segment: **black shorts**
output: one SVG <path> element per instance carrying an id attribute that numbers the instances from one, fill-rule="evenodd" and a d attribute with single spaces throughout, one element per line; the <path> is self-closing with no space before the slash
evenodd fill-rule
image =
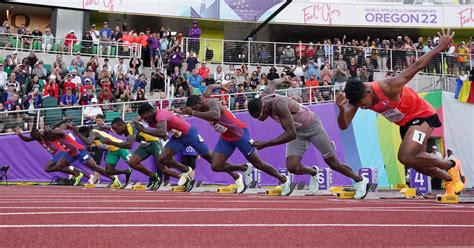
<path id="1" fill-rule="evenodd" d="M 412 120 L 403 126 L 400 126 L 400 134 L 402 139 L 404 139 L 404 137 L 410 126 L 418 125 L 419 126 L 423 124 L 425 122 L 427 122 L 430 127 L 434 127 L 435 128 L 443 126 L 437 114 L 435 114 L 433 115 L 428 117 L 420 118 L 416 118 Z"/>

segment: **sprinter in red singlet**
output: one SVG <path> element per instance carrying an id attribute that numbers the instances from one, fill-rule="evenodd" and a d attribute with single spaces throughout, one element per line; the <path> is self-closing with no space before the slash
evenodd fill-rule
<path id="1" fill-rule="evenodd" d="M 414 90 L 405 86 L 416 74 L 427 66 L 439 53 L 444 51 L 451 42 L 454 35 L 448 28 L 446 34 L 443 28 L 442 33 L 438 33 L 440 41 L 437 47 L 422 56 L 413 64 L 397 76 L 379 81 L 368 83 L 363 83 L 357 79 L 347 82 L 345 92 L 337 95 L 336 102 L 339 108 L 338 124 L 341 129 L 346 129 L 354 117 L 359 108 L 372 110 L 380 114 L 390 121 L 400 126 L 400 132 L 402 139 L 398 154 L 398 160 L 407 167 L 413 168 L 420 172 L 430 176 L 442 179 L 447 181 L 446 194 L 450 195 L 461 192 L 464 186 L 459 177 L 459 171 L 455 161 L 438 159 L 426 152 L 427 142 L 435 128 L 442 125 L 433 107 L 419 96 Z"/>
<path id="2" fill-rule="evenodd" d="M 212 170 L 219 172 L 234 172 L 232 175 L 236 182 L 238 194 L 244 192 L 246 188 L 252 181 L 252 165 L 259 169 L 276 178 L 282 183 L 283 191 L 291 193 L 290 186 L 290 180 L 280 173 L 267 163 L 261 160 L 256 150 L 251 143 L 252 143 L 247 126 L 239 120 L 225 107 L 216 99 L 209 98 L 214 90 L 222 88 L 222 85 L 215 84 L 209 85 L 202 96 L 193 95 L 187 98 L 186 107 L 181 107 L 181 112 L 207 121 L 212 125 L 214 130 L 220 134 L 219 140 L 212 155 Z M 227 159 L 231 156 L 237 147 L 250 163 L 239 165 L 233 165 L 226 163 Z M 245 172 L 245 184 L 243 184 L 242 175 L 233 171 L 241 171 Z"/>
<path id="3" fill-rule="evenodd" d="M 23 141 L 28 142 L 37 141 L 45 150 L 49 152 L 52 156 L 44 168 L 44 172 L 50 173 L 59 171 L 67 174 L 75 176 L 75 182 L 74 186 L 79 185 L 80 181 L 83 176 L 89 179 L 89 175 L 87 173 L 80 171 L 76 169 L 70 169 L 69 165 L 71 164 L 72 160 L 68 154 L 68 150 L 64 147 L 56 140 L 51 137 L 43 131 L 38 130 L 34 127 L 31 132 L 29 137 L 22 134 L 20 129 L 15 129 L 15 132 Z M 55 166 L 61 158 L 65 158 L 65 162 L 67 162 L 67 166 L 64 167 L 59 170 L 55 168 Z"/>

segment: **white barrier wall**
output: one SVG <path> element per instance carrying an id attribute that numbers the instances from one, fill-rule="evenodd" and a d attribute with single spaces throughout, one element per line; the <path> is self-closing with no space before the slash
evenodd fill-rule
<path id="1" fill-rule="evenodd" d="M 464 103 L 458 102 L 454 97 L 454 93 L 447 92 L 443 92 L 442 107 L 443 107 L 445 140 L 446 145 L 446 149 L 451 149 L 456 157 L 462 160 L 463 164 L 462 168 L 467 178 L 467 187 L 474 187 L 474 104 Z"/>

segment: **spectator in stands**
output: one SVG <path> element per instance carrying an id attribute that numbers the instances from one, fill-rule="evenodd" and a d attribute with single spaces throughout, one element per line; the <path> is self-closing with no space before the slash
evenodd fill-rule
<path id="1" fill-rule="evenodd" d="M 82 80 L 80 76 L 78 74 L 76 70 L 72 70 L 70 74 L 71 74 L 71 82 L 72 82 L 76 85 L 76 89 L 80 89 L 79 88 L 82 84 Z"/>
<path id="2" fill-rule="evenodd" d="M 323 83 L 322 87 L 319 88 L 319 98 L 323 101 L 327 101 L 332 100 L 332 87 L 328 86 L 330 85 L 329 81 L 325 80 Z"/>
<path id="3" fill-rule="evenodd" d="M 11 55 L 7 55 L 4 63 L 5 63 L 6 66 L 10 67 L 11 70 L 14 70 L 20 63 L 19 59 L 17 55 L 17 51 L 13 51 Z"/>
<path id="4" fill-rule="evenodd" d="M 111 40 L 113 44 L 113 46 L 116 46 L 117 44 L 122 42 L 123 33 L 121 31 L 119 26 L 116 26 L 114 32 L 112 33 Z M 119 46 L 119 51 L 120 51 L 124 48 L 121 46 Z"/>
<path id="5" fill-rule="evenodd" d="M 242 75 L 242 70 L 239 68 L 238 67 L 235 71 L 234 78 L 235 76 L 236 81 L 236 85 L 242 84 L 245 85 L 246 78 Z"/>
<path id="6" fill-rule="evenodd" d="M 59 106 L 73 106 L 77 104 L 77 98 L 75 94 L 73 94 L 73 90 L 71 88 L 67 88 L 65 92 L 66 92 L 61 98 L 59 104 Z"/>
<path id="7" fill-rule="evenodd" d="M 267 73 L 269 74 L 265 76 L 269 79 L 267 80 L 272 80 L 276 79 L 280 77 L 275 67 L 271 67 L 270 71 L 269 69 L 270 73 Z"/>
<path id="8" fill-rule="evenodd" d="M 208 73 L 205 79 L 204 77 L 204 81 L 202 82 L 204 82 L 206 86 L 208 86 L 212 84 L 214 84 L 217 82 L 213 79 L 213 75 L 209 73 L 209 75 Z"/>
<path id="9" fill-rule="evenodd" d="M 82 74 L 83 70 L 84 70 L 84 66 L 85 64 L 81 57 L 81 53 L 79 52 L 77 52 L 75 58 L 72 59 L 70 65 L 68 69 L 69 72 L 72 72 L 75 68 L 77 71 L 77 73 Z"/>
<path id="10" fill-rule="evenodd" d="M 213 77 L 215 81 L 219 83 L 220 81 L 221 83 L 224 77 L 224 74 L 222 70 L 222 66 L 220 65 L 218 65 L 215 72 L 214 73 Z"/>
<path id="11" fill-rule="evenodd" d="M 189 50 L 191 50 L 195 52 L 197 54 L 199 54 L 200 50 L 200 42 L 201 30 L 198 26 L 198 22 L 197 21 L 193 21 L 193 25 L 188 31 L 188 37 L 190 38 L 188 42 L 189 46 Z"/>
<path id="12" fill-rule="evenodd" d="M 4 64 L 2 63 L 0 63 L 0 94 L 3 93 L 3 92 L 6 88 L 7 83 L 8 79 L 8 75 L 7 74 L 4 70 Z"/>
<path id="13" fill-rule="evenodd" d="M 75 94 L 76 88 L 76 84 L 73 82 L 72 81 L 73 76 L 71 74 L 67 74 L 65 78 L 64 77 L 64 82 L 62 84 L 62 93 L 64 94 L 68 88 L 72 90 Z"/>
<path id="14" fill-rule="evenodd" d="M 455 56 L 456 47 L 452 41 L 451 42 L 447 48 L 446 51 L 446 60 L 448 72 L 449 75 L 454 75 L 454 71 L 456 60 L 456 54 Z"/>
<path id="15" fill-rule="evenodd" d="M 4 103 L 4 107 L 6 111 L 16 111 L 21 110 L 21 106 L 19 94 L 17 93 L 13 93 L 11 98 Z"/>
<path id="16" fill-rule="evenodd" d="M 111 76 L 113 72 L 113 66 L 109 64 L 109 59 L 107 58 L 104 59 L 104 65 L 103 63 L 102 69 L 106 68 L 107 71 L 110 75 Z"/>
<path id="17" fill-rule="evenodd" d="M 33 39 L 32 34 L 29 28 L 27 28 L 26 27 L 24 35 L 23 33 L 21 37 L 20 48 L 23 49 L 26 45 L 30 51 L 32 48 L 33 43 Z"/>
<path id="18" fill-rule="evenodd" d="M 114 90 L 114 98 L 116 102 L 121 102 L 121 95 L 123 95 L 124 94 L 126 89 L 128 86 L 124 81 L 123 79 L 118 79 L 118 80 L 115 85 Z"/>
<path id="19" fill-rule="evenodd" d="M 96 29 L 96 25 L 94 24 L 91 25 L 91 30 L 89 31 L 94 45 L 99 45 L 100 36 L 100 32 L 97 30 Z"/>
<path id="20" fill-rule="evenodd" d="M 303 82 L 305 78 L 305 69 L 303 65 L 302 64 L 301 59 L 297 59 L 296 64 L 297 65 L 292 66 L 291 70 L 295 75 L 295 76 L 299 77 Z"/>
<path id="21" fill-rule="evenodd" d="M 366 70 L 368 73 L 368 82 L 373 82 L 374 80 L 374 73 L 375 69 L 373 64 L 370 58 L 366 58 L 364 65 L 365 65 Z"/>
<path id="22" fill-rule="evenodd" d="M 160 34 L 160 41 L 159 39 L 160 45 L 160 51 L 161 55 L 165 55 L 163 54 L 167 53 L 169 45 L 170 45 L 170 43 L 167 36 L 163 34 Z"/>
<path id="23" fill-rule="evenodd" d="M 71 30 L 70 33 L 65 36 L 65 40 L 61 47 L 61 51 L 66 52 L 71 52 L 73 47 L 77 42 L 77 38 L 75 35 L 75 31 L 73 30 Z"/>
<path id="24" fill-rule="evenodd" d="M 301 103 L 303 102 L 302 95 L 302 90 L 300 89 L 297 81 L 292 81 L 291 86 L 292 87 L 288 90 L 287 95 L 289 98 L 293 99 L 298 102 Z"/>
<path id="25" fill-rule="evenodd" d="M 110 45 L 112 33 L 112 30 L 108 27 L 108 23 L 106 22 L 103 23 L 103 28 L 100 30 L 99 35 L 100 45 L 100 49 L 99 53 L 102 54 L 103 54 L 104 50 L 105 50 L 107 54 L 110 54 Z"/>
<path id="26" fill-rule="evenodd" d="M 129 87 L 126 87 L 123 94 L 119 96 L 121 97 L 120 98 L 121 102 L 128 102 L 133 101 L 133 98 Z M 130 106 L 127 104 L 125 107 L 126 111 L 130 110 Z"/>
<path id="27" fill-rule="evenodd" d="M 322 67 L 321 72 L 320 70 L 320 75 L 319 75 L 322 82 L 327 81 L 328 83 L 332 82 L 333 72 L 331 69 L 329 62 L 326 62 Z"/>
<path id="28" fill-rule="evenodd" d="M 193 94 L 199 94 L 199 88 L 201 85 L 202 80 L 203 82 L 203 78 L 198 74 L 196 69 L 193 69 L 191 73 L 191 75 L 189 75 L 187 80 L 192 87 L 193 89 Z"/>
<path id="29" fill-rule="evenodd" d="M 34 35 L 36 41 L 37 39 L 38 41 L 38 37 L 40 37 L 44 34 L 39 30 L 39 27 L 35 27 L 33 32 L 31 33 L 33 37 Z"/>
<path id="30" fill-rule="evenodd" d="M 209 67 L 206 66 L 206 62 L 203 61 L 201 64 L 201 66 L 198 70 L 198 73 L 203 79 L 207 77 L 208 74 L 210 74 L 210 70 Z"/>
<path id="31" fill-rule="evenodd" d="M 388 60 L 390 53 L 390 48 L 388 42 L 384 41 L 382 41 L 382 47 L 380 51 L 381 63 L 380 67 L 381 71 L 387 71 L 388 69 Z M 421 46 L 423 46 L 422 44 L 421 42 Z"/>
<path id="32" fill-rule="evenodd" d="M 35 75 L 35 76 L 32 77 L 29 81 L 26 86 L 26 91 L 24 91 L 28 94 L 31 93 L 35 85 L 41 86 L 39 84 L 39 77 Z"/>
<path id="33" fill-rule="evenodd" d="M 112 110 L 113 108 L 111 104 L 113 101 L 113 95 L 109 87 L 104 87 L 99 95 L 100 104 L 102 104 L 102 109 L 106 111 Z"/>
<path id="34" fill-rule="evenodd" d="M 20 84 L 16 79 L 16 73 L 14 72 L 13 71 L 10 75 L 9 79 L 7 83 L 8 87 L 13 86 L 14 91 L 16 92 L 20 92 Z"/>
<path id="35" fill-rule="evenodd" d="M 41 49 L 43 49 L 43 51 L 48 52 L 53 48 L 54 42 L 54 37 L 52 33 L 51 35 L 51 30 L 48 28 L 44 30 L 44 33 L 42 39 Z"/>
<path id="36" fill-rule="evenodd" d="M 14 84 L 9 82 L 7 85 L 7 88 L 5 92 L 4 91 L 1 98 L 1 102 L 4 103 L 11 100 L 14 94 L 16 94 L 16 85 Z"/>
<path id="37" fill-rule="evenodd" d="M 369 73 L 367 69 L 367 66 L 364 64 L 361 68 L 357 68 L 357 79 L 358 77 L 361 82 L 369 82 Z"/>
<path id="38" fill-rule="evenodd" d="M 79 105 L 83 105 L 82 106 L 90 104 L 93 97 L 94 99 L 95 95 L 92 88 L 89 88 L 84 91 L 84 93 L 82 93 L 82 88 L 85 86 L 81 87 L 81 92 L 79 96 Z"/>
<path id="39" fill-rule="evenodd" d="M 61 67 L 61 76 L 63 76 L 67 74 L 68 70 L 68 68 L 66 64 L 62 59 L 62 55 L 56 55 L 56 59 L 53 63 L 52 67 L 55 68 L 59 67 L 60 69 Z"/>
<path id="40" fill-rule="evenodd" d="M 134 93 L 135 94 L 139 88 L 145 90 L 145 88 L 147 84 L 147 79 L 145 74 L 140 74 L 139 77 L 140 78 L 136 81 L 135 82 L 132 89 L 132 93 Z"/>
<path id="41" fill-rule="evenodd" d="M 306 79 L 305 86 L 308 87 L 312 87 L 312 88 L 307 90 L 306 95 L 306 100 L 309 101 L 315 102 L 318 92 L 318 89 L 319 83 L 314 74 L 311 74 L 309 79 L 307 81 Z M 311 90 L 311 94 L 310 92 Z"/>
<path id="42" fill-rule="evenodd" d="M 126 74 L 128 70 L 128 65 L 124 63 L 124 58 L 122 57 L 120 58 L 119 59 L 119 63 L 114 66 L 114 74 L 116 77 L 119 73 L 123 74 Z"/>
<path id="43" fill-rule="evenodd" d="M 235 101 L 235 102 L 234 106 L 235 110 L 243 109 L 247 109 L 247 98 L 245 92 L 244 85 L 242 84 L 238 84 L 237 87 L 237 94 L 234 95 Z"/>
<path id="44" fill-rule="evenodd" d="M 127 75 L 129 85 L 131 89 L 134 87 L 136 81 L 139 80 L 139 75 L 137 71 L 134 67 L 132 67 Z"/>
<path id="45" fill-rule="evenodd" d="M 82 103 L 84 99 L 82 99 L 84 95 L 88 99 L 87 103 L 89 103 L 92 97 L 96 90 L 97 89 L 93 86 L 90 78 L 86 78 L 83 85 L 79 87 L 79 96 L 80 100 L 79 100 L 81 105 L 86 105 Z M 92 94 L 90 97 L 88 93 L 89 91 L 89 89 Z"/>
<path id="46" fill-rule="evenodd" d="M 253 71 L 249 80 L 249 85 L 248 90 L 253 91 L 255 91 L 259 83 L 260 79 L 258 75 L 257 71 Z"/>
<path id="47" fill-rule="evenodd" d="M 158 36 L 157 38 L 157 33 L 158 32 L 154 31 L 151 36 L 150 35 L 147 41 L 149 54 L 150 60 L 150 67 L 155 68 L 157 60 L 158 60 L 157 50 L 160 48 L 160 42 Z"/>
<path id="48" fill-rule="evenodd" d="M 461 42 L 458 46 L 455 52 L 457 56 L 457 58 L 459 73 L 462 73 L 467 74 L 467 66 L 469 61 L 468 57 L 469 51 L 467 47 L 466 48 L 465 43 L 466 42 L 462 41 Z"/>
<path id="49" fill-rule="evenodd" d="M 270 53 L 267 49 L 266 45 L 262 45 L 261 48 L 259 46 L 257 53 L 258 58 L 258 62 L 266 64 L 270 63 L 270 59 L 271 57 Z"/>
<path id="50" fill-rule="evenodd" d="M 416 57 L 415 56 L 416 47 L 414 46 L 413 42 L 410 37 L 406 36 L 404 38 L 404 43 L 403 50 L 405 53 L 405 59 L 406 67 L 410 66 L 411 64 L 415 62 Z"/>
<path id="51" fill-rule="evenodd" d="M 88 79 L 91 83 L 91 85 L 95 86 L 96 84 L 95 73 L 91 65 L 84 74 L 82 78 L 82 82 L 85 83 L 85 80 Z"/>
<path id="52" fill-rule="evenodd" d="M 153 92 L 164 92 L 165 88 L 165 75 L 161 72 L 161 68 L 157 67 L 155 73 L 152 73 L 151 75 L 150 90 L 150 95 L 153 95 Z"/>
<path id="53" fill-rule="evenodd" d="M 313 57 L 310 57 L 309 59 L 308 57 L 308 61 L 305 67 L 305 80 L 309 80 L 311 75 L 314 75 L 316 79 L 319 75 L 318 71 L 318 67 L 317 65 L 314 61 Z"/>
<path id="54" fill-rule="evenodd" d="M 93 40 L 90 31 L 85 31 L 85 32 L 82 38 L 81 45 L 82 45 L 81 52 L 87 54 L 91 54 L 92 52 Z"/>
<path id="55" fill-rule="evenodd" d="M 18 66 L 17 70 L 15 71 L 16 75 L 16 81 L 19 83 L 20 87 L 20 94 L 23 96 L 25 94 L 26 88 L 26 82 L 27 78 L 31 75 L 28 69 L 25 69 L 29 67 L 28 66 L 26 63 Z"/>
<path id="56" fill-rule="evenodd" d="M 39 62 L 35 64 L 33 70 L 31 74 L 33 76 L 37 76 L 41 79 L 46 79 L 47 77 L 47 71 L 45 67 L 44 68 L 44 63 L 41 59 Z"/>
<path id="57" fill-rule="evenodd" d="M 117 74 L 117 78 L 114 82 L 114 83 L 113 87 L 116 88 L 118 84 L 119 81 L 122 81 L 124 84 L 124 86 L 128 86 L 129 84 L 128 80 L 126 79 L 124 74 L 120 73 Z"/>
<path id="58" fill-rule="evenodd" d="M 22 62 L 26 60 L 26 64 L 32 69 L 38 60 L 39 60 L 35 53 L 31 50 L 30 50 L 29 54 Z"/>
<path id="59" fill-rule="evenodd" d="M 188 72 L 192 72 L 195 68 L 196 70 L 196 65 L 199 63 L 197 57 L 196 58 L 196 54 L 192 49 L 189 53 L 189 55 L 186 61 L 187 63 L 187 70 Z"/>
<path id="60" fill-rule="evenodd" d="M 97 106 L 98 101 L 97 98 L 92 98 L 90 104 L 84 108 L 84 110 L 83 114 L 85 119 L 85 123 L 95 123 L 95 119 L 97 115 L 103 115 L 103 112 L 101 107 L 99 106 Z"/>
<path id="61" fill-rule="evenodd" d="M 0 133 L 6 132 L 10 132 L 13 130 L 7 130 L 5 127 L 8 120 L 8 113 L 6 113 L 4 106 L 2 102 L 0 102 Z"/>
<path id="62" fill-rule="evenodd" d="M 28 110 L 34 109 L 38 109 L 42 107 L 43 103 L 43 101 L 42 96 L 40 92 L 40 87 L 37 83 L 34 87 L 32 92 L 30 92 L 24 101 L 23 105 L 23 109 Z"/>
<path id="63" fill-rule="evenodd" d="M 349 79 L 350 80 L 354 79 L 358 77 L 357 73 L 357 69 L 358 67 L 356 63 L 355 57 L 351 57 L 350 62 L 348 66 L 348 71 L 350 76 Z"/>
<path id="64" fill-rule="evenodd" d="M 49 78 L 49 80 L 45 85 L 43 89 L 43 95 L 42 93 L 43 98 L 48 97 L 53 97 L 57 99 L 59 96 L 59 85 L 56 81 L 56 76 L 52 75 L 50 75 Z"/>
<path id="65" fill-rule="evenodd" d="M 99 83 L 99 85 L 101 88 L 103 90 L 107 88 L 110 93 L 112 93 L 112 85 L 111 78 L 107 77 L 103 78 Z"/>
<path id="66" fill-rule="evenodd" d="M 306 49 L 306 60 L 309 60 L 309 58 L 315 58 L 316 52 L 316 47 L 315 47 L 313 42 L 310 42 L 308 47 Z"/>
<path id="67" fill-rule="evenodd" d="M 140 59 L 135 56 L 133 57 L 132 58 L 129 63 L 129 67 L 132 69 L 133 67 L 138 74 L 139 72 L 139 68 L 141 67 L 142 63 Z"/>
<path id="68" fill-rule="evenodd" d="M 135 101 L 143 101 L 147 100 L 145 96 L 145 93 L 143 88 L 137 88 L 137 92 Z"/>
<path id="69" fill-rule="evenodd" d="M 181 70 L 182 65 L 182 61 L 185 57 L 185 55 L 181 52 L 181 48 L 182 47 L 179 46 L 175 47 L 170 55 L 169 68 L 173 68 L 177 67 Z M 171 74 L 170 72 L 169 74 Z"/>

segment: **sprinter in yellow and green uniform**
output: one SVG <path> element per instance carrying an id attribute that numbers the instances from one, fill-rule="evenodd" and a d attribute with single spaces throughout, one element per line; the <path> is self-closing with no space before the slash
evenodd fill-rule
<path id="1" fill-rule="evenodd" d="M 122 148 L 131 149 L 134 143 L 136 142 L 140 145 L 134 152 L 130 159 L 129 165 L 134 169 L 141 172 L 149 177 L 149 181 L 147 188 L 151 190 L 157 190 L 161 184 L 161 176 L 157 174 L 161 172 L 166 174 L 167 170 L 162 168 L 159 162 L 160 156 L 163 148 L 160 139 L 156 137 L 140 132 L 130 123 L 126 123 L 120 118 L 115 118 L 112 122 L 112 128 L 117 134 L 126 136 L 127 140 L 124 142 L 106 142 L 107 144 L 116 146 Z M 142 165 L 140 162 L 151 156 L 154 158 L 157 169 L 157 173 L 152 172 Z"/>
<path id="2" fill-rule="evenodd" d="M 133 171 L 129 168 L 125 170 L 119 170 L 115 168 L 121 157 L 126 163 L 130 165 L 131 154 L 129 150 L 112 145 L 108 144 L 111 140 L 116 143 L 124 142 L 103 131 L 97 130 L 92 130 L 88 127 L 84 126 L 84 127 L 79 128 L 78 137 L 82 140 L 89 146 L 95 145 L 101 149 L 108 150 L 106 158 L 106 172 L 110 175 L 117 175 L 124 174 L 126 178 L 125 184 L 122 186 L 118 180 L 117 181 L 116 186 L 120 188 L 126 187 L 130 181 L 130 176 Z"/>

